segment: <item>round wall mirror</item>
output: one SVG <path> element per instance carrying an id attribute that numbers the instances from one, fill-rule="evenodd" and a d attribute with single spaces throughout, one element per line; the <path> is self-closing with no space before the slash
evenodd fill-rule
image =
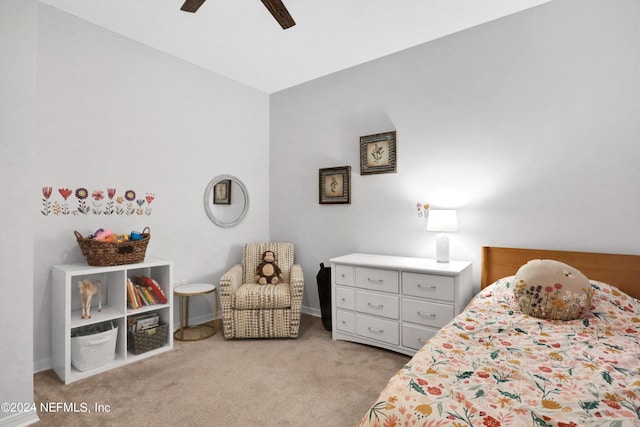
<path id="1" fill-rule="evenodd" d="M 249 197 L 248 192 L 245 186 L 237 177 L 230 175 L 219 175 L 212 179 L 207 186 L 204 193 L 204 205 L 208 218 L 215 224 L 221 227 L 233 227 L 242 221 L 246 215 L 249 207 Z"/>

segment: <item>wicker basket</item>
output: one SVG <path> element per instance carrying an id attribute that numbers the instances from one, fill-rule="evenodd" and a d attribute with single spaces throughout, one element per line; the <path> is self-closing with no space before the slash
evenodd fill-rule
<path id="1" fill-rule="evenodd" d="M 154 328 L 133 333 L 129 333 L 128 338 L 128 349 L 136 355 L 159 348 L 165 345 L 167 338 L 168 324 L 162 324 Z"/>
<path id="2" fill-rule="evenodd" d="M 107 242 L 84 237 L 76 231 L 74 231 L 78 244 L 83 254 L 86 258 L 88 265 L 93 266 L 111 266 L 136 263 L 144 261 L 146 249 L 150 239 L 150 230 L 148 226 L 142 231 L 142 240 L 133 240 L 122 242 Z"/>
<path id="3" fill-rule="evenodd" d="M 107 364 L 114 361 L 118 330 L 117 326 L 107 331 L 81 336 L 71 337 L 71 363 L 76 370 L 80 371 L 87 371 Z"/>

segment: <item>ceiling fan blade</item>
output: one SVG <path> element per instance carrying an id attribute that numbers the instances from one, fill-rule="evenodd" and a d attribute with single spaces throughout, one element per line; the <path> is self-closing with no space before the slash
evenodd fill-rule
<path id="1" fill-rule="evenodd" d="M 262 2 L 280 25 L 284 29 L 290 28 L 296 24 L 281 0 L 261 0 Z"/>
<path id="2" fill-rule="evenodd" d="M 181 10 L 184 11 L 188 12 L 195 13 L 204 2 L 206 0 L 185 0 L 184 4 L 182 5 Z"/>

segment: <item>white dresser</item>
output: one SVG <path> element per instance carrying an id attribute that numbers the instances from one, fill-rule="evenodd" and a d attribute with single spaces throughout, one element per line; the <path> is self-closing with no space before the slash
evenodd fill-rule
<path id="1" fill-rule="evenodd" d="M 332 338 L 371 345 L 410 355 L 415 354 L 429 338 L 461 312 L 472 297 L 472 266 L 470 262 L 452 261 L 448 263 L 440 263 L 429 259 L 355 253 L 330 259 L 332 270 Z"/>

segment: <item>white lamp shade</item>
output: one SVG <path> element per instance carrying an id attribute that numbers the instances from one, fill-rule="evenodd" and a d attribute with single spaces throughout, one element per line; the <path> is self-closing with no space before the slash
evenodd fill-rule
<path id="1" fill-rule="evenodd" d="M 453 232 L 457 231 L 457 215 L 455 210 L 429 210 L 428 215 L 426 229 L 427 231 L 442 232 Z"/>

